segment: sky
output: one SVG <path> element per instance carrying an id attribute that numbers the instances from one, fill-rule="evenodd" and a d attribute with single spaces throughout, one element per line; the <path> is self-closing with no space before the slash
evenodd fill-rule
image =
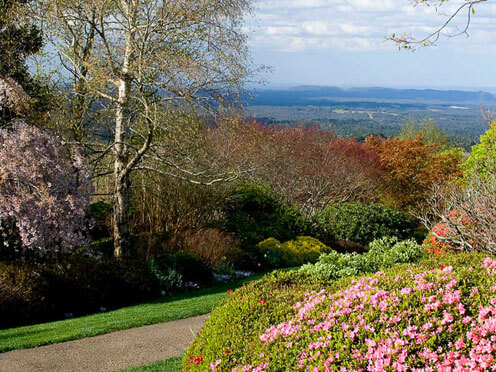
<path id="1" fill-rule="evenodd" d="M 250 38 L 249 43 L 255 64 L 270 67 L 272 71 L 263 75 L 267 87 L 286 87 L 298 85 L 330 85 L 343 87 L 368 86 L 431 88 L 484 89 L 496 93 L 496 1 L 489 0 L 476 6 L 469 30 L 469 37 L 443 38 L 434 46 L 415 51 L 399 51 L 395 43 L 384 40 L 387 35 L 408 33 L 421 38 L 445 22 L 447 16 L 465 0 L 451 0 L 438 9 L 421 5 L 413 8 L 411 0 L 257 0 L 254 15 L 248 20 L 246 28 Z M 456 18 L 448 32 L 452 33 L 463 27 L 468 17 L 465 12 Z"/>

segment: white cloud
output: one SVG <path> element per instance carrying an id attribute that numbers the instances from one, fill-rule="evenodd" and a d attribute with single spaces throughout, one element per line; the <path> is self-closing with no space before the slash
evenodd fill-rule
<path id="1" fill-rule="evenodd" d="M 252 46 L 258 50 L 285 51 L 314 51 L 328 49 L 369 51 L 374 50 L 387 50 L 397 48 L 391 43 L 384 43 L 385 37 L 393 33 L 399 34 L 406 32 L 416 36 L 424 36 L 436 29 L 446 19 L 445 15 L 437 13 L 434 7 L 418 6 L 414 8 L 409 0 L 258 0 L 252 40 Z M 471 38 L 467 39 L 462 37 L 455 42 L 450 42 L 450 47 L 482 54 L 496 51 L 496 23 L 493 18 L 496 14 L 496 4 L 485 3 L 477 7 L 470 30 Z M 454 0 L 442 6 L 441 10 L 448 14 L 465 0 Z M 466 18 L 465 12 L 449 30 L 454 33 L 458 29 L 463 29 Z"/>

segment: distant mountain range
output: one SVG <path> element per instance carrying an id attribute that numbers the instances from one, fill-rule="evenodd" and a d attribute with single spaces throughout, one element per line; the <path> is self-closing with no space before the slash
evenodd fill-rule
<path id="1" fill-rule="evenodd" d="M 480 91 L 476 92 L 472 91 L 423 89 L 397 89 L 376 87 L 368 88 L 357 88 L 343 89 L 338 87 L 326 86 L 298 86 L 289 89 L 271 90 L 258 90 L 254 92 L 254 98 L 247 103 L 251 105 L 282 106 L 306 106 L 310 105 L 321 106 L 331 103 L 342 102 L 378 102 L 401 103 L 428 103 L 449 104 L 492 105 L 496 104 L 496 96 L 488 92 Z"/>

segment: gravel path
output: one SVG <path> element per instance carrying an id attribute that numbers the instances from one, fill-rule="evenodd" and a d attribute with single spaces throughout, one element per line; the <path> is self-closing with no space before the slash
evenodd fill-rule
<path id="1" fill-rule="evenodd" d="M 0 354 L 0 372 L 22 372 L 39 371 L 48 372 L 111 371 L 148 364 L 183 354 L 194 338 L 194 334 L 198 333 L 208 315 L 120 331 L 99 336 L 29 349 L 12 351 Z"/>

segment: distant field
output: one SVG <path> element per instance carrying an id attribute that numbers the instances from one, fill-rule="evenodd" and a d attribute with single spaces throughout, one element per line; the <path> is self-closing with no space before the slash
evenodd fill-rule
<path id="1" fill-rule="evenodd" d="M 245 111 L 247 117 L 254 118 L 268 125 L 294 125 L 299 123 L 312 124 L 318 123 L 321 128 L 330 129 L 345 137 L 362 139 L 372 134 L 386 136 L 393 136 L 397 135 L 406 121 L 412 118 L 420 122 L 426 117 L 432 117 L 440 127 L 456 138 L 456 143 L 469 149 L 471 145 L 478 143 L 479 137 L 487 130 L 488 126 L 480 111 L 480 107 L 475 105 L 447 104 L 402 104 L 378 102 L 329 102 L 325 105 L 285 106 L 286 105 L 274 106 L 268 105 L 246 106 Z"/>

